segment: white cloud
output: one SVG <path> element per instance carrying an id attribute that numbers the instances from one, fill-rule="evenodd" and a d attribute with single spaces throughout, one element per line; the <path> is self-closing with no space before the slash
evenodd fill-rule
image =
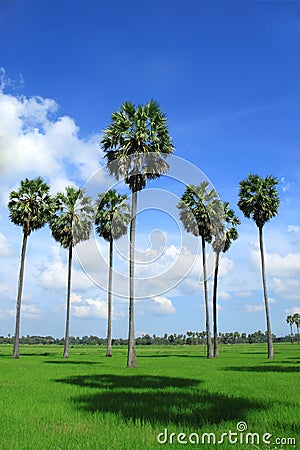
<path id="1" fill-rule="evenodd" d="M 71 296 L 71 314 L 75 317 L 89 319 L 93 319 L 98 318 L 103 319 L 107 319 L 107 301 L 100 298 L 93 299 L 91 298 L 83 298 L 80 294 L 73 293 Z M 121 313 L 115 315 L 113 311 L 113 320 L 123 315 Z"/>
<path id="2" fill-rule="evenodd" d="M 24 318 L 34 319 L 38 319 L 43 316 L 42 315 L 42 311 L 34 304 L 22 304 L 21 307 L 21 317 Z M 15 317 L 16 311 L 15 309 L 11 309 L 6 311 L 1 311 L 1 315 L 5 316 L 14 317 Z"/>
<path id="3" fill-rule="evenodd" d="M 271 253 L 265 252 L 265 263 L 268 276 L 280 277 L 292 277 L 300 275 L 300 253 L 288 253 L 282 256 L 278 253 Z M 253 251 L 252 249 L 250 255 L 253 261 L 257 268 L 260 268 L 260 255 L 259 251 Z"/>
<path id="4" fill-rule="evenodd" d="M 218 298 L 222 300 L 229 300 L 231 297 L 230 293 L 227 292 L 223 290 L 220 290 L 218 293 Z"/>
<path id="5" fill-rule="evenodd" d="M 262 312 L 264 309 L 264 305 L 251 305 L 247 304 L 246 306 L 245 304 L 244 310 L 247 314 L 249 313 Z"/>
<path id="6" fill-rule="evenodd" d="M 44 264 L 39 277 L 41 284 L 45 289 L 66 290 L 67 286 L 67 263 L 63 261 L 62 252 L 65 252 L 65 258 L 67 254 L 67 249 L 61 249 L 55 245 L 51 247 L 52 258 L 47 260 Z M 76 290 L 85 290 L 89 288 L 94 286 L 94 285 L 83 270 L 75 268 L 75 259 L 72 269 L 72 288 Z"/>
<path id="7" fill-rule="evenodd" d="M 22 317 L 27 318 L 33 319 L 37 319 L 41 317 L 42 313 L 41 311 L 36 305 L 32 304 L 23 304 L 21 307 L 21 311 Z"/>
<path id="8" fill-rule="evenodd" d="M 175 307 L 174 307 L 172 302 L 169 298 L 162 296 L 157 296 L 138 303 L 139 313 L 142 315 L 163 316 L 167 316 L 175 313 L 176 311 Z"/>
<path id="9" fill-rule="evenodd" d="M 293 278 L 279 278 L 275 277 L 270 284 L 270 286 L 275 293 L 283 298 L 292 299 L 299 299 L 300 280 Z"/>
<path id="10" fill-rule="evenodd" d="M 300 306 L 295 306 L 287 309 L 285 309 L 285 313 L 288 315 L 293 315 L 297 313 L 299 313 L 300 315 Z"/>
<path id="11" fill-rule="evenodd" d="M 236 293 L 235 291 L 235 296 L 241 298 L 247 298 L 252 296 L 252 292 L 250 291 L 237 291 Z"/>
<path id="12" fill-rule="evenodd" d="M 288 225 L 288 232 L 291 232 L 296 233 L 300 231 L 300 227 L 296 225 Z"/>
<path id="13" fill-rule="evenodd" d="M 40 175 L 48 182 L 61 190 L 65 186 L 73 183 L 77 179 L 83 185 L 99 166 L 99 160 L 101 155 L 99 147 L 100 134 L 95 134 L 83 140 L 79 136 L 79 128 L 75 123 L 74 119 L 68 116 L 58 117 L 54 116 L 58 109 L 57 103 L 52 99 L 37 97 L 14 96 L 0 92 L 0 169 L 3 186 L 1 194 L 3 205 L 7 202 L 9 191 L 24 177 L 32 178 Z M 107 182 L 107 173 L 103 170 L 97 180 L 99 186 L 99 181 L 105 186 Z"/>

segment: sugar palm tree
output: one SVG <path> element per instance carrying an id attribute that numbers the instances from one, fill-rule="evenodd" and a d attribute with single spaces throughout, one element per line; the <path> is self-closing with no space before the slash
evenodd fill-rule
<path id="1" fill-rule="evenodd" d="M 286 322 L 290 325 L 290 331 L 291 339 L 291 343 L 293 343 L 293 329 L 292 327 L 294 323 L 294 317 L 292 315 L 288 315 L 286 318 Z"/>
<path id="2" fill-rule="evenodd" d="M 52 216 L 49 222 L 53 238 L 60 243 L 63 248 L 68 249 L 68 264 L 67 287 L 67 297 L 66 320 L 64 347 L 63 358 L 69 358 L 69 339 L 70 317 L 71 276 L 72 270 L 73 247 L 80 242 L 89 239 L 92 227 L 93 213 L 93 208 L 91 204 L 91 198 L 85 195 L 85 190 L 72 187 L 66 187 L 65 193 L 58 193 L 55 198 L 57 206 L 57 210 Z"/>
<path id="3" fill-rule="evenodd" d="M 276 186 L 278 184 L 278 180 L 272 176 L 268 176 L 265 178 L 250 173 L 247 178 L 239 183 L 240 188 L 238 205 L 245 217 L 253 219 L 258 228 L 259 236 L 259 242 L 261 258 L 261 262 L 262 278 L 264 297 L 268 342 L 268 358 L 270 359 L 274 358 L 274 351 L 271 327 L 266 280 L 263 239 L 263 228 L 266 222 L 277 215 L 278 209 L 280 203 Z"/>
<path id="4" fill-rule="evenodd" d="M 218 198 L 216 191 L 214 189 L 208 190 L 209 182 L 201 182 L 198 186 L 190 185 L 186 186 L 183 194 L 177 206 L 180 212 L 180 218 L 187 232 L 191 232 L 195 237 L 201 237 L 203 274 L 204 297 L 206 317 L 206 331 L 207 355 L 208 359 L 213 357 L 211 337 L 210 327 L 209 308 L 207 282 L 206 251 L 206 243 L 210 243 L 212 240 L 213 227 L 215 222 L 219 220 L 220 208 L 221 203 Z"/>
<path id="5" fill-rule="evenodd" d="M 23 227 L 23 240 L 22 245 L 17 295 L 16 316 L 16 320 L 13 351 L 13 358 L 19 358 L 19 336 L 20 326 L 21 304 L 23 284 L 26 249 L 27 245 L 27 240 L 32 231 L 42 228 L 48 221 L 53 209 L 53 201 L 49 193 L 49 187 L 40 176 L 32 180 L 26 179 L 22 181 L 19 190 L 10 192 L 8 207 L 10 212 L 10 220 L 16 225 Z"/>
<path id="6" fill-rule="evenodd" d="M 293 320 L 295 325 L 296 325 L 297 331 L 298 340 L 298 344 L 300 344 L 299 328 L 300 326 L 300 315 L 299 313 L 295 313 L 293 316 Z"/>
<path id="7" fill-rule="evenodd" d="M 109 265 L 108 288 L 108 295 L 107 299 L 108 307 L 107 343 L 107 349 L 106 356 L 111 357 L 112 355 L 112 282 L 113 260 L 113 246 L 114 240 L 118 239 L 127 232 L 127 227 L 130 221 L 130 208 L 127 202 L 127 196 L 119 194 L 113 188 L 104 194 L 99 194 L 98 197 L 97 208 L 95 218 L 96 232 L 107 241 L 109 242 Z"/>
<path id="8" fill-rule="evenodd" d="M 155 179 L 166 173 L 169 168 L 166 159 L 174 150 L 167 126 L 167 121 L 158 104 L 154 100 L 150 100 L 147 104 L 136 106 L 127 101 L 121 105 L 120 109 L 112 114 L 111 122 L 104 131 L 101 143 L 106 159 L 109 173 L 119 180 L 124 180 L 131 190 L 132 194 L 130 233 L 129 278 L 129 326 L 127 367 L 137 367 L 134 325 L 134 260 L 137 202 L 137 193 L 145 187 L 148 179 Z"/>
<path id="9" fill-rule="evenodd" d="M 219 356 L 218 342 L 217 321 L 217 293 L 218 273 L 220 254 L 228 251 L 233 241 L 237 239 L 238 237 L 237 227 L 240 223 L 239 219 L 238 219 L 233 210 L 229 208 L 229 204 L 230 203 L 226 202 L 223 204 L 224 212 L 222 219 L 218 223 L 216 220 L 213 233 L 214 235 L 214 241 L 212 244 L 215 254 L 215 263 L 213 287 L 213 331 L 214 339 L 213 337 L 214 347 L 214 358 Z"/>

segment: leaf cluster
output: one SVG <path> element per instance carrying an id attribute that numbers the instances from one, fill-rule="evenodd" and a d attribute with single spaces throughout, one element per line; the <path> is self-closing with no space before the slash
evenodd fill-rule
<path id="1" fill-rule="evenodd" d="M 253 219 L 258 228 L 262 229 L 265 223 L 277 215 L 278 209 L 280 203 L 277 189 L 276 188 L 278 181 L 275 177 L 270 175 L 265 178 L 260 177 L 259 175 L 249 174 L 247 178 L 239 183 L 240 188 L 238 205 L 245 217 Z"/>
<path id="2" fill-rule="evenodd" d="M 56 212 L 51 217 L 49 223 L 53 238 L 61 244 L 63 248 L 68 248 L 77 244 L 82 241 L 89 239 L 92 228 L 92 223 L 94 215 L 94 209 L 92 205 L 92 199 L 85 195 L 86 190 L 68 186 L 65 193 L 58 193 L 55 198 L 56 208 Z"/>
<path id="3" fill-rule="evenodd" d="M 130 211 L 130 207 L 127 201 L 127 195 L 118 194 L 116 190 L 112 189 L 103 194 L 99 194 L 96 209 L 95 218 L 96 232 L 107 241 L 111 241 L 119 238 L 126 233 L 128 224 L 129 224 L 131 218 Z"/>
<path id="4" fill-rule="evenodd" d="M 55 203 L 49 193 L 50 187 L 45 183 L 41 177 L 38 177 L 32 180 L 26 179 L 21 181 L 19 189 L 10 193 L 8 205 L 9 211 L 9 218 L 15 225 L 22 226 L 24 234 L 28 237 L 32 231 L 42 228 L 49 220 L 55 208 Z"/>
<path id="5" fill-rule="evenodd" d="M 158 103 L 151 99 L 147 104 L 135 106 L 128 101 L 121 105 L 120 109 L 112 114 L 111 119 L 112 121 L 104 131 L 101 145 L 106 157 L 108 170 L 111 175 L 118 179 L 124 179 L 125 183 L 128 184 L 132 192 L 136 192 L 145 187 L 147 179 L 156 179 L 170 169 L 166 159 L 174 150 L 167 126 L 167 120 L 165 116 L 162 112 Z"/>
<path id="6" fill-rule="evenodd" d="M 192 184 L 186 186 L 183 194 L 177 206 L 180 218 L 187 232 L 191 232 L 196 236 L 202 236 L 206 242 L 211 243 L 215 228 L 219 227 L 223 217 L 223 207 L 221 202 L 218 197 L 217 192 L 213 189 L 208 190 L 209 183 L 205 181 L 196 186 Z"/>

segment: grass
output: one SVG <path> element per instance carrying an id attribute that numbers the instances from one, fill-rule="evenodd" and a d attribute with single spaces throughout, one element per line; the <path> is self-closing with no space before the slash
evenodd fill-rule
<path id="1" fill-rule="evenodd" d="M 11 359 L 11 346 L 0 346 L 1 381 L 0 392 L 2 414 L 0 416 L 0 450 L 153 450 L 161 448 L 215 448 L 214 444 L 201 444 L 202 433 L 214 433 L 219 440 L 222 432 L 237 432 L 237 423 L 244 421 L 248 428 L 244 434 L 238 433 L 241 443 L 231 444 L 226 437 L 219 447 L 223 449 L 289 449 L 300 448 L 300 437 L 297 444 L 283 440 L 298 437 L 300 349 L 299 345 L 281 344 L 275 346 L 275 360 L 267 361 L 265 345 L 244 345 L 222 346 L 220 359 L 208 360 L 203 357 L 203 347 L 137 347 L 139 369 L 126 369 L 126 348 L 115 347 L 113 358 L 106 358 L 104 347 L 79 346 L 70 349 L 70 359 L 62 360 L 62 346 L 22 346 L 20 360 Z M 271 445 L 253 445 L 244 443 L 247 432 L 260 434 L 260 439 L 264 433 L 272 433 Z M 167 443 L 163 445 L 157 441 L 158 433 L 164 433 L 167 428 Z M 180 444 L 177 440 L 179 433 L 185 433 L 187 437 L 179 436 L 179 440 L 187 440 L 188 444 Z M 196 436 L 195 432 L 200 438 L 200 445 L 194 445 Z"/>

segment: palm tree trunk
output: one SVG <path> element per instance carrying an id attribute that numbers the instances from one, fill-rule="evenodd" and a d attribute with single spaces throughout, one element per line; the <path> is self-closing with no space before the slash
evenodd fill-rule
<path id="1" fill-rule="evenodd" d="M 137 201 L 137 191 L 132 192 L 132 209 L 131 213 L 130 236 L 130 250 L 129 273 L 129 312 L 129 323 L 128 346 L 128 354 L 127 367 L 133 368 L 137 367 L 134 326 L 134 264 L 135 242 L 136 219 Z"/>
<path id="2" fill-rule="evenodd" d="M 207 281 L 206 261 L 205 246 L 205 240 L 203 236 L 201 237 L 202 243 L 202 254 L 203 266 L 204 288 L 204 298 L 205 302 L 206 320 L 206 333 L 207 353 L 207 357 L 209 358 L 213 358 L 212 345 L 210 329 L 209 310 L 208 298 Z"/>
<path id="3" fill-rule="evenodd" d="M 217 328 L 217 290 L 218 276 L 219 260 L 219 256 L 220 254 L 217 250 L 215 253 L 215 267 L 214 274 L 213 295 L 213 332 L 214 336 L 213 340 L 214 346 L 214 356 L 215 358 L 219 357 L 218 339 Z"/>
<path id="4" fill-rule="evenodd" d="M 109 242 L 109 270 L 108 291 L 108 318 L 107 339 L 107 349 L 106 356 L 111 358 L 112 354 L 112 278 L 113 256 L 113 239 L 111 238 Z"/>
<path id="5" fill-rule="evenodd" d="M 291 337 L 291 342 L 293 345 L 293 334 L 292 323 L 290 323 Z"/>
<path id="6" fill-rule="evenodd" d="M 274 350 L 272 336 L 270 318 L 269 311 L 268 298 L 266 282 L 265 266 L 264 255 L 263 240 L 263 236 L 262 227 L 259 227 L 259 240 L 260 248 L 261 260 L 262 280 L 263 284 L 264 300 L 265 304 L 266 322 L 267 327 L 268 347 L 268 358 L 273 360 L 274 356 Z"/>
<path id="7" fill-rule="evenodd" d="M 18 359 L 19 357 L 19 340 L 20 326 L 21 304 L 23 284 L 24 273 L 25 259 L 28 235 L 25 231 L 23 234 L 23 239 L 21 252 L 20 271 L 19 271 L 18 290 L 17 297 L 16 314 L 15 335 L 14 335 L 13 358 Z"/>
<path id="8" fill-rule="evenodd" d="M 68 269 L 67 291 L 67 300 L 66 321 L 65 339 L 64 344 L 64 352 L 63 357 L 68 359 L 69 355 L 69 338 L 70 316 L 70 305 L 71 285 L 71 281 L 72 259 L 72 254 L 73 250 L 72 243 L 69 247 Z"/>

